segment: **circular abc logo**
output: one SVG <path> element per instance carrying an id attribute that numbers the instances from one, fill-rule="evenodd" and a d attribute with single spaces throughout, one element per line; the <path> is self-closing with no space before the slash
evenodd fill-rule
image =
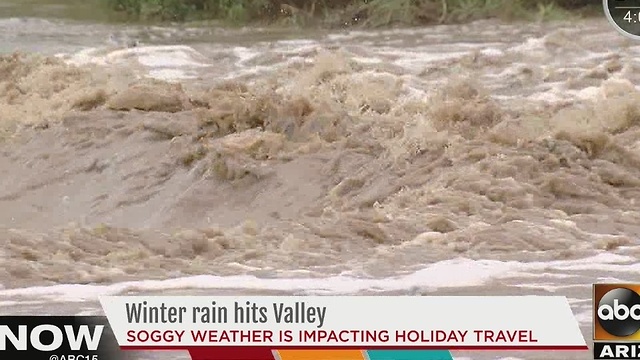
<path id="1" fill-rule="evenodd" d="M 609 291 L 599 300 L 597 311 L 597 318 L 600 325 L 606 332 L 617 337 L 626 337 L 635 334 L 640 328 L 640 295 L 634 291 L 626 288 L 616 288 Z"/>

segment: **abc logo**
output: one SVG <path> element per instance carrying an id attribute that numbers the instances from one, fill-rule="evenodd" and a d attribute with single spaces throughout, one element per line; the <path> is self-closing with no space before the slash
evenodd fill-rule
<path id="1" fill-rule="evenodd" d="M 634 291 L 623 287 L 618 287 L 608 291 L 602 296 L 597 304 L 597 321 L 602 329 L 612 336 L 619 337 L 627 337 L 632 335 L 640 330 L 640 295 Z"/>

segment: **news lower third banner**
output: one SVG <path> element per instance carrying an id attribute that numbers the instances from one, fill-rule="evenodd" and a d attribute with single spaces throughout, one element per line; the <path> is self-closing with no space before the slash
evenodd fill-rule
<path id="1" fill-rule="evenodd" d="M 349 296 L 290 297 L 168 296 L 114 296 L 100 299 L 106 317 L 0 317 L 0 359 L 21 356 L 31 359 L 66 360 L 111 360 L 130 359 L 132 354 L 142 351 L 185 351 L 195 360 L 312 360 L 317 359 L 366 360 L 452 360 L 454 351 L 498 350 L 515 351 L 584 351 L 588 348 L 565 297 L 513 296 L 468 297 L 464 296 L 411 297 Z"/>

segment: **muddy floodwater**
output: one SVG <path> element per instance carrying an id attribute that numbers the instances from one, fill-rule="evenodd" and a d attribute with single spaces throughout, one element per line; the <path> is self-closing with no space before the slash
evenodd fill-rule
<path id="1" fill-rule="evenodd" d="M 160 293 L 165 294 L 550 294 L 567 296 L 587 340 L 591 338 L 591 283 L 637 281 L 639 274 L 640 180 L 640 43 L 624 38 L 602 18 L 556 23 L 501 23 L 491 20 L 456 26 L 436 26 L 411 29 L 309 31 L 186 25 L 149 26 L 106 23 L 82 14 L 82 6 L 66 17 L 50 17 L 12 1 L 0 1 L 0 310 L 7 314 L 84 314 L 100 312 L 96 296 L 108 294 Z M 453 353 L 456 359 L 591 359 L 591 353 Z M 181 354 L 145 354 L 147 358 L 177 358 Z"/>

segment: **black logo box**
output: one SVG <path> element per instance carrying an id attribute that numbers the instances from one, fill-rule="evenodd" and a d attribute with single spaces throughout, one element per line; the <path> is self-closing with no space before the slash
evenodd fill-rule
<path id="1" fill-rule="evenodd" d="M 21 358 L 30 360 L 49 359 L 51 355 L 65 356 L 72 355 L 96 355 L 99 360 L 134 360 L 134 352 L 121 350 L 106 317 L 102 316 L 0 316 L 0 326 L 6 326 L 17 336 L 19 332 L 19 326 L 27 325 L 27 350 L 16 349 L 10 340 L 6 338 L 6 350 L 0 350 L 0 359 L 17 359 Z M 84 341 L 80 350 L 73 351 L 65 335 L 59 348 L 51 351 L 42 351 L 34 348 L 29 338 L 32 329 L 40 325 L 52 325 L 58 328 L 65 334 L 65 326 L 72 326 L 75 334 L 84 325 L 88 325 L 91 334 L 93 335 L 96 324 L 104 326 L 97 349 L 93 351 L 88 349 Z M 47 345 L 52 343 L 53 339 L 52 333 L 48 331 L 43 331 L 40 337 L 41 343 Z"/>
<path id="2" fill-rule="evenodd" d="M 599 360 L 619 360 L 640 359 L 640 342 L 595 342 L 593 349 L 593 358 Z"/>

